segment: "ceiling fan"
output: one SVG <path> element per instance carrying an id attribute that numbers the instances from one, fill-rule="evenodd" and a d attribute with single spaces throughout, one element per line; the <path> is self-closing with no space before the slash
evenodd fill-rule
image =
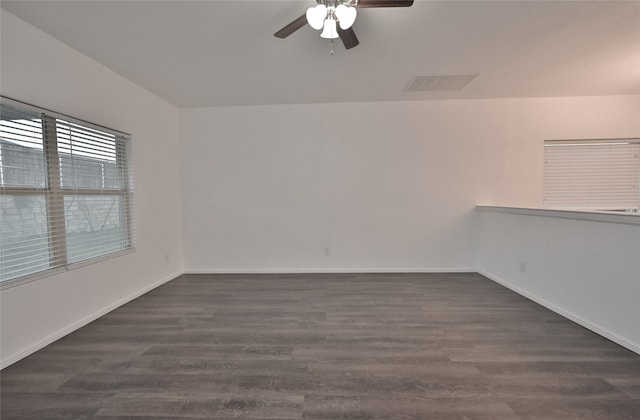
<path id="1" fill-rule="evenodd" d="M 299 29 L 308 24 L 316 30 L 322 29 L 321 38 L 334 39 L 339 37 L 342 41 L 346 49 L 350 49 L 360 44 L 352 27 L 357 14 L 356 9 L 363 8 L 402 7 L 411 7 L 415 0 L 315 0 L 318 4 L 314 7 L 310 7 L 307 12 L 284 27 L 275 33 L 274 36 L 282 39 L 286 38 Z"/>

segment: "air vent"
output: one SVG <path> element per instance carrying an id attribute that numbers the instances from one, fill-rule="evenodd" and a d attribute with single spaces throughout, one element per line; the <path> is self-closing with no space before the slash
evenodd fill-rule
<path id="1" fill-rule="evenodd" d="M 405 90 L 407 92 L 442 91 L 450 91 L 461 90 L 477 77 L 478 73 L 472 74 L 448 74 L 436 75 L 416 76 L 408 85 Z"/>

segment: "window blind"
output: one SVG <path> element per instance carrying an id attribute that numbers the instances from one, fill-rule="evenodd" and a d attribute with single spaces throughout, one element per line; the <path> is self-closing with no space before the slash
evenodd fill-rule
<path id="1" fill-rule="evenodd" d="M 546 141 L 544 145 L 544 206 L 548 208 L 612 211 L 637 211 L 640 207 L 640 139 L 627 139 L 621 140 L 557 141 Z"/>
<path id="2" fill-rule="evenodd" d="M 134 222 L 132 209 L 133 187 L 130 159 L 130 138 L 125 134 L 2 98 L 0 128 L 0 281 L 5 281 L 107 255 L 132 248 L 134 243 Z"/>
<path id="3" fill-rule="evenodd" d="M 2 280 L 21 276 L 50 268 L 52 264 L 50 260 L 47 213 L 47 192 L 46 171 L 42 125 L 42 114 L 2 104 L 0 111 L 0 188 L 2 192 L 0 196 L 0 263 Z"/>

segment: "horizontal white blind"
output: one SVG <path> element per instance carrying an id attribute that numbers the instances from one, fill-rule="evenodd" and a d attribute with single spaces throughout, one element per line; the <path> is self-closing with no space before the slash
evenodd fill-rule
<path id="1" fill-rule="evenodd" d="M 18 277 L 51 268 L 50 261 L 46 202 L 48 191 L 46 183 L 46 171 L 42 125 L 42 118 L 39 113 L 3 105 L 0 109 L 0 189 L 1 193 L 0 198 L 0 279 Z"/>
<path id="2" fill-rule="evenodd" d="M 0 124 L 0 144 L 2 149 L 0 172 L 0 187 L 13 187 L 42 188 L 46 187 L 41 114 L 29 112 L 24 112 L 8 107 L 2 106 L 2 117 Z"/>
<path id="3" fill-rule="evenodd" d="M 2 98 L 0 132 L 0 282 L 133 248 L 134 238 L 134 221 L 132 215 L 133 186 L 130 159 L 130 142 L 127 136 L 86 123 L 57 115 Z"/>
<path id="4" fill-rule="evenodd" d="M 637 210 L 640 206 L 640 139 L 631 140 L 555 141 L 546 141 L 544 147 L 544 207 L 551 208 L 591 210 Z"/>
<path id="5" fill-rule="evenodd" d="M 64 214 L 68 262 L 76 262 L 130 248 L 130 227 L 133 223 L 128 208 L 129 181 L 130 176 L 125 158 L 128 154 L 128 142 L 116 135 L 59 119 L 56 125 L 61 188 L 64 198 Z"/>

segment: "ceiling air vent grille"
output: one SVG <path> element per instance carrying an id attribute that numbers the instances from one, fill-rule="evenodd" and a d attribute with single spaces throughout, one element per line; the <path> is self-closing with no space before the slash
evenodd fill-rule
<path id="1" fill-rule="evenodd" d="M 416 76 L 408 85 L 405 90 L 407 92 L 444 91 L 450 91 L 461 90 L 477 77 L 479 73 L 475 73 L 471 74 L 450 74 L 434 75 Z"/>

